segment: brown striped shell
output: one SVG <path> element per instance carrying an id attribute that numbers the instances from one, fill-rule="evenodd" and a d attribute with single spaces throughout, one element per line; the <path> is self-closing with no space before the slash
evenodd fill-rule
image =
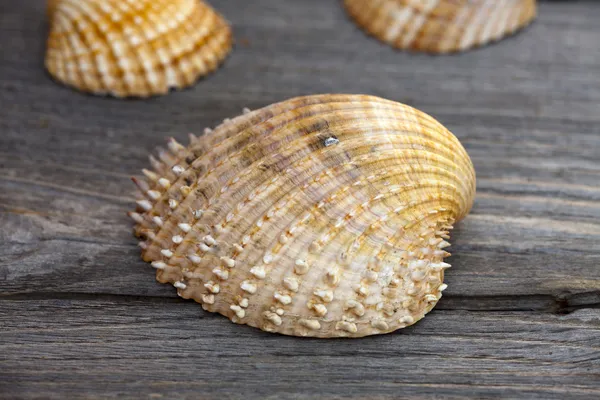
<path id="1" fill-rule="evenodd" d="M 106 94 L 118 97 L 145 97 L 165 93 L 174 88 L 180 89 L 191 85 L 199 78 L 214 70 L 230 51 L 232 43 L 232 37 L 229 25 L 215 10 L 201 0 L 49 0 L 48 7 L 50 27 L 45 64 L 48 71 L 58 81 L 80 90 L 100 95 Z"/>
<path id="2" fill-rule="evenodd" d="M 536 17 L 536 0 L 531 0 L 344 0 L 345 7 L 352 18 L 366 31 L 380 40 L 400 49 L 405 49 L 435 53 L 444 53 L 462 51 L 498 40 L 528 25 Z"/>
<path id="3" fill-rule="evenodd" d="M 434 307 L 446 286 L 443 281 L 448 233 L 454 223 L 469 213 L 475 190 L 475 175 L 471 161 L 456 137 L 433 118 L 409 106 L 367 95 L 317 95 L 292 99 L 244 114 L 196 137 L 185 147 L 172 140 L 158 158 L 151 158 L 154 171 L 144 170 L 147 180 L 135 180 L 145 198 L 138 200 L 138 209 L 129 215 L 137 222 L 135 233 L 142 238 L 142 257 L 156 268 L 158 281 L 175 285 L 181 297 L 195 299 L 207 310 L 223 314 L 236 322 L 287 335 L 326 337 L 355 337 L 390 332 L 415 323 Z"/>

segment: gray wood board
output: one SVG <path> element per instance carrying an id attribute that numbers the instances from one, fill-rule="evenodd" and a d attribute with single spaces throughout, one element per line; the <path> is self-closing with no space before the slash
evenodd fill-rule
<path id="1" fill-rule="evenodd" d="M 190 89 L 147 100 L 121 100 L 84 95 L 55 84 L 42 69 L 46 26 L 43 1 L 0 1 L 0 398 L 86 397 L 295 398 L 600 398 L 600 24 L 600 2 L 541 2 L 538 20 L 522 33 L 499 43 L 460 55 L 437 57 L 395 51 L 365 36 L 346 17 L 337 0 L 221 0 L 212 2 L 232 23 L 238 43 L 223 68 Z M 129 178 L 148 165 L 147 156 L 170 135 L 185 143 L 188 131 L 198 133 L 247 107 L 256 108 L 294 96 L 327 92 L 366 93 L 404 102 L 435 116 L 459 138 L 473 159 L 479 183 L 474 210 L 453 232 L 447 292 L 434 311 L 416 326 L 388 335 L 357 340 L 308 340 L 270 335 L 204 312 L 197 304 L 179 299 L 172 287 L 155 283 L 152 269 L 141 260 L 126 212 L 133 208 L 133 186 Z"/>

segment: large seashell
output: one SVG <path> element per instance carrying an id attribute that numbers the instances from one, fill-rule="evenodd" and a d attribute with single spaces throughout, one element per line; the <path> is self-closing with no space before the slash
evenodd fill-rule
<path id="1" fill-rule="evenodd" d="M 529 24 L 536 17 L 536 0 L 530 0 L 367 0 L 344 0 L 345 7 L 352 18 L 366 31 L 377 38 L 397 48 L 436 53 L 442 53 L 462 51 L 498 40 Z"/>
<path id="2" fill-rule="evenodd" d="M 156 268 L 158 281 L 175 285 L 180 296 L 200 302 L 207 311 L 219 312 L 236 322 L 287 335 L 330 337 L 346 336 L 355 337 L 390 332 L 414 323 L 434 307 L 446 286 L 443 281 L 448 233 L 454 223 L 466 215 L 472 204 L 475 188 L 473 164 L 457 139 L 433 118 L 406 105 L 365 95 L 319 95 L 292 99 L 228 120 L 199 138 L 192 135 L 188 148 L 172 140 L 158 158 L 151 158 L 154 171 L 144 170 L 147 180 L 135 180 L 145 197 L 138 201 L 138 210 L 130 215 L 137 222 L 135 233 L 142 238 L 142 257 Z"/>
<path id="3" fill-rule="evenodd" d="M 172 88 L 183 88 L 191 85 L 199 78 L 214 70 L 230 51 L 232 43 L 231 31 L 226 21 L 208 5 L 199 0 L 49 0 L 48 11 L 51 20 L 45 64 L 47 69 L 53 77 L 69 86 L 95 94 L 107 94 L 119 97 L 143 97 L 166 93 Z"/>

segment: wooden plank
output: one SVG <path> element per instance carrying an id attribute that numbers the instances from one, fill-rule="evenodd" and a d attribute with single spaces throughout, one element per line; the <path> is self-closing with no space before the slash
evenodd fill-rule
<path id="1" fill-rule="evenodd" d="M 78 398 L 127 396 L 164 398 L 241 398 L 460 398 L 466 394 L 478 398 L 594 399 L 600 395 L 600 310 L 587 308 L 564 316 L 527 312 L 477 312 L 437 310 L 415 326 L 389 335 L 353 340 L 302 340 L 270 334 L 233 324 L 223 317 L 204 312 L 199 306 L 177 299 L 154 299 L 120 296 L 90 297 L 82 299 L 57 298 L 44 300 L 30 299 L 4 301 L 0 324 L 0 383 L 9 393 L 31 398 L 42 393 L 45 398 Z"/>
<path id="2" fill-rule="evenodd" d="M 43 1 L 0 2 L 0 225 L 0 398 L 140 396 L 246 398 L 377 398 L 411 397 L 598 398 L 600 275 L 600 115 L 600 53 L 598 49 L 600 6 L 598 2 L 542 2 L 538 21 L 521 34 L 494 45 L 457 56 L 437 57 L 397 52 L 367 37 L 347 19 L 338 1 L 254 0 L 250 2 L 223 0 L 213 3 L 233 24 L 238 44 L 223 68 L 191 89 L 148 100 L 119 100 L 83 95 L 55 84 L 42 69 L 46 27 Z M 434 312 L 416 326 L 391 335 L 355 341 L 302 340 L 266 334 L 203 312 L 198 305 L 177 299 L 173 288 L 155 283 L 152 269 L 141 260 L 126 212 L 132 208 L 133 190 L 129 177 L 148 165 L 146 157 L 170 135 L 185 143 L 187 132 L 197 132 L 239 113 L 242 107 L 256 108 L 294 96 L 325 92 L 368 93 L 407 103 L 435 116 L 459 137 L 473 159 L 478 177 L 478 192 L 473 212 L 453 233 L 447 291 Z"/>
<path id="3" fill-rule="evenodd" d="M 574 13 L 585 22 L 597 8 L 558 4 L 544 5 L 540 14 L 553 17 L 539 20 L 527 33 L 485 49 L 458 56 L 437 58 L 395 52 L 367 38 L 344 19 L 341 9 L 316 3 L 317 18 L 308 18 L 303 5 L 274 5 L 259 1 L 258 5 L 281 17 L 258 24 L 224 1 L 223 11 L 236 17 L 242 39 L 249 35 L 250 47 L 238 46 L 223 70 L 190 90 L 146 101 L 123 101 L 85 96 L 55 85 L 40 68 L 34 69 L 13 50 L 1 84 L 8 87 L 7 106 L 0 110 L 2 164 L 0 200 L 4 210 L 18 212 L 9 216 L 5 254 L 11 255 L 0 269 L 2 275 L 14 277 L 0 283 L 0 289 L 12 293 L 27 290 L 62 291 L 96 291 L 127 294 L 164 292 L 147 279 L 148 269 L 140 269 L 125 212 L 131 208 L 132 186 L 127 178 L 147 165 L 146 156 L 170 134 L 184 141 L 187 130 L 197 132 L 248 105 L 255 107 L 296 95 L 353 86 L 352 91 L 373 93 L 410 103 L 438 117 L 460 137 L 474 160 L 478 176 L 478 195 L 472 215 L 454 233 L 451 263 L 456 267 L 448 275 L 449 295 L 545 295 L 557 298 L 565 293 L 597 292 L 600 285 L 597 244 L 600 230 L 596 222 L 600 214 L 598 179 L 598 125 L 592 108 L 581 106 L 600 98 L 600 82 L 588 63 L 593 42 L 580 41 L 577 55 L 554 64 L 545 50 L 570 49 L 561 28 L 580 39 L 589 37 L 590 24 L 568 25 Z M 29 42 L 43 33 L 43 24 L 26 25 L 27 21 L 43 17 L 43 7 L 29 4 L 26 8 L 4 5 L 26 15 L 10 19 L 6 34 L 18 32 Z M 284 33 L 275 59 L 272 40 L 258 40 L 300 14 L 320 28 L 304 34 L 302 43 L 291 43 L 291 32 Z M 332 23 L 341 31 L 334 43 L 317 40 Z M 112 265 L 125 275 L 108 277 L 97 265 Z M 350 58 L 358 60 L 335 72 L 329 65 Z M 529 69 L 542 65 L 548 71 L 540 77 Z M 11 79 L 18 71 L 28 69 L 27 79 Z M 284 84 L 275 92 L 269 82 L 284 79 Z M 311 45 L 311 60 L 297 59 Z M 297 90 L 299 84 L 312 84 L 312 91 Z M 262 79 L 247 79 L 247 67 Z M 326 82 L 312 81 L 320 76 L 327 77 Z M 341 45 L 358 41 L 358 46 Z M 18 241 L 27 236 L 29 243 Z"/>

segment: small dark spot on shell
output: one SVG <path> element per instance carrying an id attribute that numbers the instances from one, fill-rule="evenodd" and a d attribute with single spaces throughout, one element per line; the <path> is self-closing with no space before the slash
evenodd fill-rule
<path id="1" fill-rule="evenodd" d="M 195 158 L 199 158 L 201 156 L 205 154 L 204 150 L 200 148 L 196 149 L 195 148 L 192 152 L 195 157 Z"/>
<path id="2" fill-rule="evenodd" d="M 206 187 L 197 187 L 196 191 L 195 189 L 196 197 L 201 198 L 202 198 L 206 201 L 208 201 L 212 196 L 213 191 Z"/>

